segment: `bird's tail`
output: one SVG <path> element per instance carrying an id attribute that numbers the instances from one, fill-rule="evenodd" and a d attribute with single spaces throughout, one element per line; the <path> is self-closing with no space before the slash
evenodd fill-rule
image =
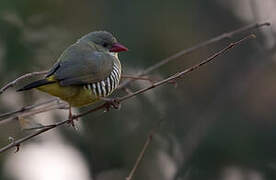
<path id="1" fill-rule="evenodd" d="M 18 91 L 23 91 L 28 90 L 39 87 L 45 85 L 55 83 L 55 81 L 50 81 L 47 79 L 40 79 L 42 80 L 38 80 L 27 85 L 17 90 Z"/>

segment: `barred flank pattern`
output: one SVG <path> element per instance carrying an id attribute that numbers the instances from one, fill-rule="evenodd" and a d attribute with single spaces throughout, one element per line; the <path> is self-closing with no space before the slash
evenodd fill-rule
<path id="1" fill-rule="evenodd" d="M 110 74 L 107 78 L 99 82 L 92 83 L 84 85 L 84 88 L 88 89 L 91 91 L 97 96 L 101 97 L 105 97 L 109 95 L 116 89 L 119 84 L 121 73 L 121 72 L 118 66 L 114 63 L 113 68 L 113 69 Z"/>

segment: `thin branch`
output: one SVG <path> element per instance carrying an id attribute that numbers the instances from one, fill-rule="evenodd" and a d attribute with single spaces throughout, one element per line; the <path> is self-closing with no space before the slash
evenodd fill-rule
<path id="1" fill-rule="evenodd" d="M 62 125 L 64 124 L 68 124 L 70 121 L 70 119 L 68 119 L 63 121 L 62 121 L 55 124 L 45 126 L 45 127 L 32 133 L 31 134 L 17 140 L 16 140 L 0 149 L 0 153 L 4 152 L 14 147 L 17 147 L 24 142 L 32 138 L 50 130 L 57 127 Z M 75 116 L 73 116 L 73 119 L 78 119 L 78 118 L 86 115 L 92 112 L 94 112 L 101 109 L 105 108 L 105 104 L 104 104 L 100 106 Z"/>
<path id="2" fill-rule="evenodd" d="M 175 81 L 177 78 L 181 78 L 184 75 L 192 71 L 209 62 L 218 56 L 224 54 L 222 53 L 226 52 L 236 45 L 249 38 L 255 38 L 255 35 L 250 35 L 246 37 L 237 42 L 231 44 L 227 47 L 220 51 L 216 53 L 212 56 L 198 64 L 187 69 L 188 70 L 183 71 L 180 73 L 173 76 L 171 76 Z M 139 165 L 140 165 L 146 151 L 153 138 L 154 132 L 155 129 L 153 129 L 148 136 L 142 149 L 138 156 L 134 165 L 129 174 L 126 178 L 126 180 L 131 180 L 133 177 Z M 159 85 L 161 85 L 166 82 L 170 82 L 171 81 L 170 77 L 160 82 L 159 81 Z M 135 93 L 133 93 L 128 96 L 132 96 L 136 94 Z M 150 88 L 149 86 L 148 88 L 144 88 L 146 89 Z M 143 88 L 140 92 L 142 92 Z M 158 84 L 157 85 L 158 87 Z"/>
<path id="3" fill-rule="evenodd" d="M 121 76 L 121 78 L 128 79 L 136 80 L 140 80 L 149 81 L 151 83 L 153 83 L 153 80 L 151 78 L 137 75 L 127 75 L 125 74 Z"/>
<path id="4" fill-rule="evenodd" d="M 265 26 L 270 26 L 270 24 L 269 22 L 265 22 L 263 23 L 259 23 L 248 25 L 244 27 L 240 28 L 230 32 L 224 33 L 220 35 L 208 40 L 198 44 L 194 46 L 187 49 L 182 50 L 168 57 L 149 67 L 140 73 L 139 72 L 138 76 L 142 76 L 148 74 L 153 71 L 170 62 L 184 55 L 190 54 L 191 53 L 201 48 L 212 44 L 225 39 L 228 39 L 234 36 L 235 35 L 240 34 L 246 32 L 255 30 Z M 123 82 L 122 82 L 119 88 L 122 88 L 134 80 L 127 80 Z"/>
<path id="5" fill-rule="evenodd" d="M 215 59 L 217 57 L 224 54 L 225 53 L 234 47 L 246 40 L 250 39 L 255 38 L 255 35 L 252 34 L 236 42 L 232 43 L 231 43 L 225 48 L 219 51 L 208 58 L 200 63 L 193 66 L 181 72 L 175 74 L 165 79 L 155 83 L 150 86 L 139 90 L 131 94 L 129 94 L 123 97 L 119 98 L 119 102 L 130 98 L 139 94 L 141 94 L 151 89 L 159 86 L 172 81 L 175 80 L 176 80 L 191 72 L 208 63 Z"/>
<path id="6" fill-rule="evenodd" d="M 59 102 L 61 101 L 57 98 L 54 98 L 44 102 L 33 105 L 22 107 L 21 109 L 11 112 L 0 115 L 0 124 L 6 123 L 14 119 L 18 119 L 18 117 L 25 117 L 30 116 L 41 113 L 56 109 L 64 109 L 68 108 L 68 104 L 64 102 Z"/>
<path id="7" fill-rule="evenodd" d="M 250 39 L 255 38 L 255 35 L 252 34 L 240 40 L 233 43 L 230 43 L 228 46 L 214 54 L 205 60 L 181 72 L 175 74 L 165 79 L 155 83 L 152 85 L 143 89 L 137 91 L 131 94 L 122 97 L 117 99 L 119 103 L 131 98 L 140 94 L 142 94 L 152 89 L 171 82 L 172 80 L 176 80 L 199 68 L 208 63 L 209 63 L 217 57 L 224 54 L 230 50 L 231 49 L 237 46 L 243 42 Z M 67 123 L 71 121 L 68 119 L 52 125 L 50 125 L 31 134 L 23 138 L 17 140 L 0 149 L 0 153 L 14 147 L 17 147 L 22 143 L 36 136 L 49 130 Z M 105 103 L 101 105 L 85 112 L 79 114 L 75 116 L 73 116 L 73 119 L 77 119 L 90 113 L 107 107 L 107 103 Z"/>
<path id="8" fill-rule="evenodd" d="M 38 72 L 34 72 L 25 74 L 10 82 L 0 89 L 0 95 L 6 90 L 9 88 L 14 86 L 17 82 L 23 79 L 25 79 L 29 77 L 31 77 L 37 75 L 43 75 L 47 73 L 49 71 L 42 71 Z"/>
<path id="9" fill-rule="evenodd" d="M 182 50 L 168 57 L 149 67 L 142 72 L 137 74 L 137 76 L 142 76 L 151 72 L 168 63 L 184 55 L 190 54 L 196 50 L 209 45 L 225 39 L 229 39 L 235 35 L 240 34 L 246 32 L 255 30 L 265 26 L 270 26 L 270 22 L 266 22 L 262 23 L 257 23 L 253 24 L 234 30 L 230 32 L 224 33 L 220 35 L 203 42 L 196 45 L 187 49 Z M 14 86 L 17 82 L 23 79 L 34 76 L 35 75 L 42 75 L 47 73 L 49 71 L 43 71 L 39 72 L 35 72 L 26 74 L 5 85 L 5 86 L 0 89 L 0 95 L 9 88 Z M 127 80 L 122 83 L 121 84 L 119 88 L 122 88 L 134 80 Z"/>
<path id="10" fill-rule="evenodd" d="M 19 147 L 21 143 L 26 141 L 38 135 L 47 131 L 56 127 L 64 124 L 67 123 L 67 119 L 66 121 L 63 121 L 54 125 L 48 126 L 47 127 L 37 131 L 36 132 L 29 135 L 25 137 L 12 142 L 12 143 L 9 144 L 0 149 L 0 153 L 8 150 L 9 149 L 13 148 L 14 147 Z"/>
<path id="11" fill-rule="evenodd" d="M 122 78 L 128 79 L 141 80 L 147 80 L 151 81 L 152 80 L 148 77 L 139 76 L 135 75 L 127 75 L 125 74 L 120 77 Z"/>
<path id="12" fill-rule="evenodd" d="M 160 128 L 162 121 L 159 121 L 156 127 L 155 127 L 150 131 L 146 140 L 143 147 L 140 152 L 136 160 L 134 165 L 129 174 L 126 178 L 126 180 L 131 180 L 133 177 L 138 167 L 141 163 L 144 157 L 144 155 L 149 146 L 153 139 L 153 137 L 157 130 Z"/>
<path id="13" fill-rule="evenodd" d="M 258 23 L 246 26 L 227 33 L 222 34 L 209 40 L 205 41 L 190 48 L 186 49 L 183 50 L 167 58 L 166 58 L 144 70 L 142 73 L 139 73 L 135 76 L 137 77 L 141 76 L 140 77 L 153 71 L 167 63 L 168 63 L 179 57 L 193 52 L 198 49 L 203 47 L 225 39 L 233 37 L 235 35 L 249 31 L 251 31 L 255 30 L 264 26 L 268 26 L 270 25 L 269 21 L 264 23 Z M 0 95 L 6 90 L 11 87 L 12 87 L 19 81 L 26 78 L 30 77 L 34 75 L 39 75 L 47 73 L 47 71 L 43 71 L 39 72 L 29 73 L 24 75 L 9 83 L 0 89 Z M 133 79 L 129 79 L 121 83 L 118 89 L 126 87 L 129 83 L 133 81 Z"/>
<path id="14" fill-rule="evenodd" d="M 25 106 L 17 110 L 11 112 L 5 113 L 0 115 L 0 119 L 8 118 L 9 117 L 14 114 L 22 112 L 33 109 L 34 108 L 45 105 L 46 104 L 50 104 L 58 100 L 58 98 L 52 98 L 54 99 L 50 99 L 46 101 L 40 103 L 27 106 Z"/>
<path id="15" fill-rule="evenodd" d="M 143 161 L 144 155 L 145 153 L 148 148 L 148 147 L 152 141 L 154 133 L 154 131 L 151 131 L 147 138 L 141 151 L 139 154 L 139 156 L 138 156 L 134 165 L 129 174 L 126 178 L 126 180 L 131 180 L 133 177 L 138 167 L 141 163 L 142 159 Z"/>

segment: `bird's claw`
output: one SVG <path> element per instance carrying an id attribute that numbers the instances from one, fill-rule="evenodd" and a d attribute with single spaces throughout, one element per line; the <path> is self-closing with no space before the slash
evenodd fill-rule
<path id="1" fill-rule="evenodd" d="M 101 98 L 101 100 L 105 101 L 105 104 L 104 105 L 106 109 L 106 111 L 108 111 L 111 109 L 109 108 L 120 109 L 121 105 L 118 99 L 116 98 Z"/>
<path id="2" fill-rule="evenodd" d="M 74 115 L 71 113 L 69 113 L 68 122 L 69 126 L 70 125 L 76 130 L 75 122 L 73 121 L 78 120 L 75 115 Z"/>

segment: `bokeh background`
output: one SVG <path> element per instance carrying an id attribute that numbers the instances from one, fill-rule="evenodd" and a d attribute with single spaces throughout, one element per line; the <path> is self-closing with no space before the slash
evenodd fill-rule
<path id="1" fill-rule="evenodd" d="M 276 2 L 272 0 L 215 0 L 211 1 L 199 0 L 146 1 L 70 0 L 0 0 L 0 80 L 1 86 L 25 73 L 49 69 L 65 48 L 87 33 L 96 30 L 107 30 L 113 33 L 130 51 L 120 54 L 124 74 L 134 74 L 177 52 L 220 34 L 252 23 L 269 21 L 273 25 L 255 31 L 257 39 L 243 44 L 210 64 L 194 72 L 178 82 L 178 86 L 169 85 L 158 88 L 129 100 L 122 104 L 121 110 L 112 110 L 108 113 L 100 112 L 94 113 L 82 118 L 77 124 L 77 131 L 67 126 L 61 127 L 43 134 L 23 144 L 17 154 L 13 150 L 0 154 L 0 180 L 86 180 L 90 179 L 101 180 L 114 180 L 125 179 L 133 165 L 149 133 L 153 128 L 157 129 L 142 162 L 135 173 L 134 179 L 185 180 L 217 179 L 224 180 L 260 180 L 275 179 L 276 175 L 276 76 L 275 52 L 276 22 Z M 242 34 L 201 49 L 180 58 L 153 72 L 150 77 L 160 79 L 186 68 L 204 59 L 230 42 L 239 39 L 246 34 Z M 4 113 L 18 109 L 26 105 L 42 102 L 51 97 L 36 91 L 17 93 L 13 87 L 0 96 L 0 112 Z M 9 143 L 9 137 L 19 138 L 31 132 L 24 131 L 18 122 L 14 120 L 0 125 L 0 143 L 1 147 Z M 46 125 L 67 118 L 67 110 L 55 110 L 32 117 L 28 120 Z M 140 81 L 129 86 L 133 90 L 149 85 L 148 83 Z M 84 109 L 74 109 L 75 114 Z M 23 82 L 17 86 L 22 86 Z"/>

